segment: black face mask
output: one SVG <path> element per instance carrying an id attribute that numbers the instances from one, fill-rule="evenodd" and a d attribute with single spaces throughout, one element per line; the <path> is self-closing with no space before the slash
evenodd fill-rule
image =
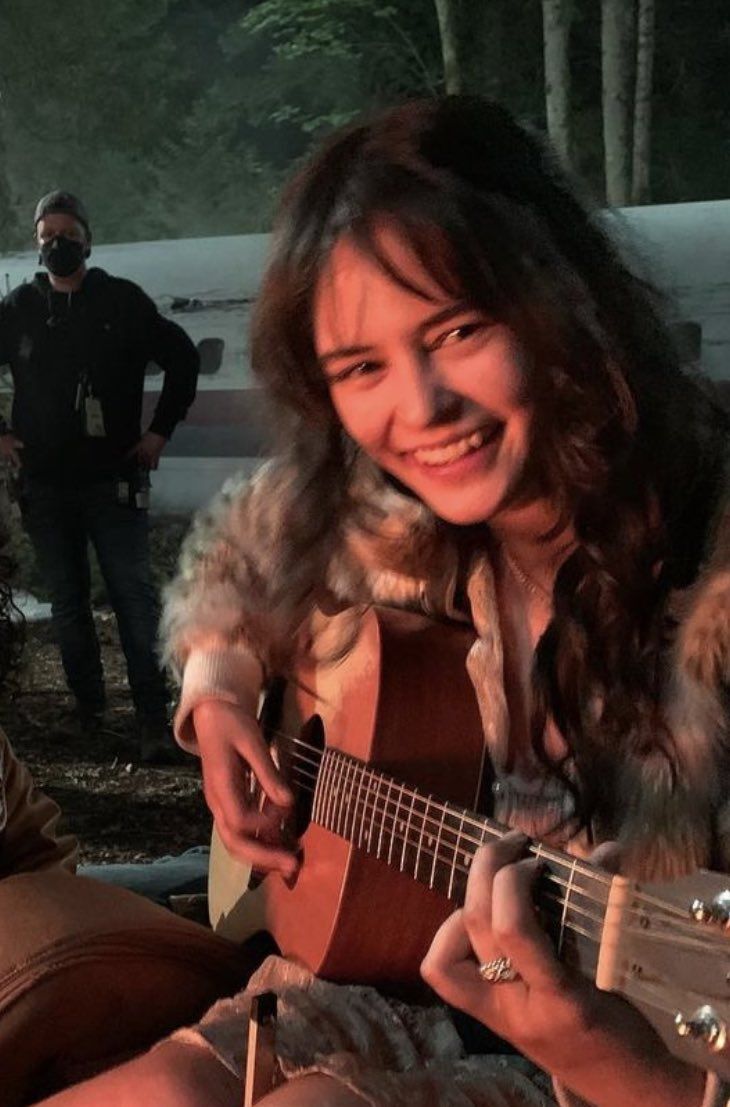
<path id="1" fill-rule="evenodd" d="M 40 258 L 42 262 L 53 275 L 60 277 L 68 277 L 79 269 L 87 255 L 87 248 L 85 243 L 59 235 L 42 244 L 40 252 Z"/>

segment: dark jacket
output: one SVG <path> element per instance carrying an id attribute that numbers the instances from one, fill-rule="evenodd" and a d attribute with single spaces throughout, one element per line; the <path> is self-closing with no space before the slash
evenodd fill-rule
<path id="1" fill-rule="evenodd" d="M 164 371 L 164 388 L 148 429 L 169 438 L 177 422 L 183 419 L 195 396 L 199 359 L 195 347 L 181 327 L 161 316 L 151 299 L 135 284 L 92 267 L 77 292 L 67 294 L 53 291 L 47 275 L 39 272 L 30 283 L 19 286 L 0 302 L 0 364 L 10 364 L 14 386 L 12 430 L 24 444 L 22 458 L 25 475 L 45 481 L 102 480 L 126 472 L 124 457 L 140 436 L 145 367 L 152 360 Z M 103 438 L 86 436 L 78 390 L 85 378 L 101 403 L 106 434 Z"/>

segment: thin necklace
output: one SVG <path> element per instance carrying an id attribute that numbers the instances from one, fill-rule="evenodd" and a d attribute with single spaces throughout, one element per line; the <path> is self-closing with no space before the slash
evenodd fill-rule
<path id="1" fill-rule="evenodd" d="M 553 604 L 553 593 L 532 577 L 527 574 L 518 561 L 517 562 L 502 541 L 502 554 L 508 568 L 517 582 L 530 594 L 545 603 Z M 575 539 L 571 539 L 557 551 L 551 559 L 551 566 L 556 567 L 563 561 L 569 549 L 574 549 L 576 544 Z"/>
<path id="2" fill-rule="evenodd" d="M 517 582 L 531 595 L 548 604 L 552 604 L 552 595 L 547 589 L 528 575 L 509 553 L 505 545 L 501 545 L 502 553 L 506 563 Z"/>

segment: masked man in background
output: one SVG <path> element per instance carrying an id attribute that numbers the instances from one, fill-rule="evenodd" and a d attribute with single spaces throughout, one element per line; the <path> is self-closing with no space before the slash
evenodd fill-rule
<path id="1" fill-rule="evenodd" d="M 151 299 L 135 284 L 86 265 L 92 248 L 89 220 L 82 202 L 67 192 L 55 191 L 43 197 L 36 207 L 34 225 L 42 263 L 49 271 L 18 287 L 0 302 L 0 364 L 9 364 L 15 386 L 11 422 L 0 425 L 0 455 L 19 471 L 24 523 L 51 594 L 53 618 L 68 686 L 75 698 L 75 717 L 82 731 L 98 733 L 106 703 L 102 662 L 90 604 L 89 539 L 93 544 L 117 621 L 139 728 L 142 761 L 167 761 L 173 748 L 168 739 L 168 690 L 155 653 L 159 603 L 150 570 L 147 510 L 148 470 L 156 468 L 165 444 L 194 399 L 200 358 L 194 346 L 181 327 L 161 316 Z M 152 360 L 163 370 L 164 384 L 153 418 L 143 434 L 141 428 L 145 366 Z"/>

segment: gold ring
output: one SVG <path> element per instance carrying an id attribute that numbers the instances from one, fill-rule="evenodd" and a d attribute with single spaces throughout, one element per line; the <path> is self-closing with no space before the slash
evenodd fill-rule
<path id="1" fill-rule="evenodd" d="M 482 980 L 490 984 L 505 983 L 513 982 L 520 978 L 509 957 L 501 956 L 479 964 L 478 973 Z"/>

